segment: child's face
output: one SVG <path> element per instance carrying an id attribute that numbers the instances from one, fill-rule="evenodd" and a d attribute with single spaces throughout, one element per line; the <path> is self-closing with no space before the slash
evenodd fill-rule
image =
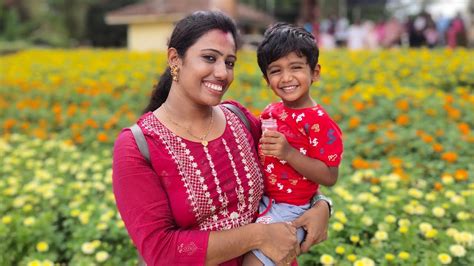
<path id="1" fill-rule="evenodd" d="M 277 96 L 281 98 L 285 105 L 292 108 L 304 108 L 313 106 L 313 103 L 309 94 L 309 89 L 313 81 L 315 81 L 319 78 L 320 68 L 318 64 L 313 71 L 309 65 L 305 56 L 299 57 L 296 52 L 292 52 L 286 56 L 280 58 L 270 64 L 267 69 L 266 78 L 268 84 Z"/>

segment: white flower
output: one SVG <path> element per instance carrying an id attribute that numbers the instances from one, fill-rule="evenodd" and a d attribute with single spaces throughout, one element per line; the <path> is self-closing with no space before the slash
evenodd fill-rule
<path id="1" fill-rule="evenodd" d="M 95 256 L 95 257 L 98 262 L 102 262 L 106 261 L 109 257 L 109 254 L 105 251 L 99 251 Z"/>
<path id="2" fill-rule="evenodd" d="M 95 252 L 95 245 L 93 243 L 89 242 L 86 242 L 82 244 L 81 249 L 84 254 L 91 254 Z"/>
<path id="3" fill-rule="evenodd" d="M 432 212 L 434 216 L 439 218 L 444 216 L 445 215 L 445 211 L 444 208 L 440 207 L 434 207 L 432 210 Z"/>
<path id="4" fill-rule="evenodd" d="M 466 249 L 461 245 L 451 245 L 449 248 L 450 251 L 453 256 L 457 257 L 461 257 L 465 256 L 466 252 Z"/>

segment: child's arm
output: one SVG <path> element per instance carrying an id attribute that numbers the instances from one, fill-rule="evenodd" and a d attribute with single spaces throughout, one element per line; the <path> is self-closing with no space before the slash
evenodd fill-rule
<path id="1" fill-rule="evenodd" d="M 338 176 L 338 167 L 328 167 L 325 163 L 320 160 L 303 155 L 302 153 L 290 145 L 283 134 L 277 131 L 268 131 L 264 132 L 260 141 L 263 154 L 267 156 L 275 156 L 280 160 L 284 160 L 288 163 L 299 173 L 308 179 L 316 183 L 326 186 L 331 186 L 336 183 Z"/>

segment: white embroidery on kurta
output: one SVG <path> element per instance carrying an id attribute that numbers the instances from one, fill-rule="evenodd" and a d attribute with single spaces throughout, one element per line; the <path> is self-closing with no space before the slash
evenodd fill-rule
<path id="1" fill-rule="evenodd" d="M 249 143 L 244 129 L 238 117 L 225 108 L 221 108 L 225 114 L 228 126 L 234 138 L 221 138 L 232 167 L 235 180 L 235 189 L 238 201 L 229 206 L 229 200 L 220 185 L 221 181 L 230 176 L 220 177 L 214 167 L 213 156 L 222 156 L 217 151 L 208 149 L 203 147 L 207 164 L 195 160 L 192 150 L 188 148 L 186 142 L 162 125 L 154 115 L 150 115 L 141 121 L 140 126 L 159 137 L 168 153 L 175 162 L 193 212 L 201 230 L 220 230 L 233 228 L 251 223 L 258 208 L 258 204 L 263 192 L 263 177 L 256 158 L 251 152 L 253 148 Z M 211 185 L 210 181 L 218 194 L 216 198 L 212 198 L 209 190 Z M 239 175 L 238 167 L 244 167 L 246 183 Z M 203 169 L 211 169 L 212 178 L 203 176 Z M 229 146 L 229 141 L 235 141 L 235 145 Z M 238 151 L 232 151 L 230 147 L 237 147 Z M 240 158 L 234 157 L 240 154 Z"/>

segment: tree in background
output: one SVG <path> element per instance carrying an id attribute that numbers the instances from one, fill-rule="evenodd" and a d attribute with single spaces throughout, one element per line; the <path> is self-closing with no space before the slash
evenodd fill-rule
<path id="1" fill-rule="evenodd" d="M 138 0 L 0 0 L 0 40 L 9 41 L 17 41 L 19 40 L 41 45 L 65 47 L 75 46 L 85 44 L 92 44 L 102 46 L 123 46 L 126 41 L 126 26 L 109 26 L 104 23 L 104 14 L 109 11 L 115 9 L 140 1 Z"/>

